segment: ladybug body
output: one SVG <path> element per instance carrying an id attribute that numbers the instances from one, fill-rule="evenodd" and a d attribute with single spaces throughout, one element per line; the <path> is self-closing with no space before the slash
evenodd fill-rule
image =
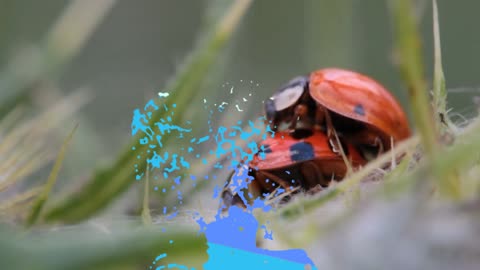
<path id="1" fill-rule="evenodd" d="M 339 152 L 333 137 L 334 132 L 356 146 L 374 147 L 379 152 L 391 149 L 391 138 L 395 142 L 408 138 L 411 134 L 406 115 L 393 95 L 380 84 L 374 80 L 364 75 L 352 71 L 335 68 L 328 68 L 315 71 L 308 76 L 295 78 L 273 95 L 265 104 L 266 114 L 273 130 L 288 131 L 301 137 L 310 135 L 315 130 L 325 131 L 335 152 Z"/>
<path id="2" fill-rule="evenodd" d="M 347 167 L 341 156 L 333 152 L 329 145 L 328 138 L 324 133 L 316 131 L 311 136 L 301 139 L 297 139 L 293 137 L 288 133 L 277 132 L 273 138 L 268 138 L 262 142 L 260 147 L 261 151 L 254 155 L 253 159 L 230 178 L 222 194 L 223 203 L 228 207 L 235 204 L 245 207 L 245 205 L 238 195 L 239 190 L 237 190 L 238 184 L 235 179 L 238 175 L 247 174 L 250 179 L 247 190 L 249 194 L 244 197 L 249 199 L 263 197 L 267 194 L 273 194 L 279 189 L 286 191 L 290 191 L 297 187 L 301 187 L 303 190 L 307 191 L 317 187 L 327 187 L 331 180 L 340 180 L 346 175 Z M 342 145 L 353 167 L 357 167 L 367 162 L 351 144 Z M 245 176 L 240 181 L 245 181 L 246 175 L 242 175 Z"/>

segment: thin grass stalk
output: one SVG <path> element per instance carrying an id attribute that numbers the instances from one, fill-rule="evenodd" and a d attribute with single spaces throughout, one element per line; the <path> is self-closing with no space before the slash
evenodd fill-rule
<path id="1" fill-rule="evenodd" d="M 0 204 L 0 213 L 5 212 L 12 212 L 20 205 L 24 204 L 32 199 L 36 197 L 43 191 L 44 187 L 40 186 L 36 187 L 33 187 L 26 191 L 16 195 L 12 198 L 10 198 L 4 201 Z"/>
<path id="2" fill-rule="evenodd" d="M 142 208 L 142 212 L 141 214 L 144 225 L 150 226 L 153 224 L 152 219 L 150 212 L 149 201 L 149 179 L 150 171 L 149 166 L 147 166 L 145 174 L 146 176 L 144 186 L 144 192 Z"/>
<path id="3" fill-rule="evenodd" d="M 338 196 L 354 190 L 360 183 L 364 179 L 372 173 L 390 162 L 392 155 L 391 150 L 390 150 L 351 175 L 339 183 L 330 187 L 318 196 L 312 199 L 300 199 L 293 203 L 284 207 L 278 211 L 278 214 L 286 218 L 294 218 L 304 212 L 311 211 Z M 419 143 L 419 136 L 415 136 L 396 145 L 395 152 L 399 153 L 403 153 L 410 149 Z"/>
<path id="4" fill-rule="evenodd" d="M 433 27 L 434 49 L 434 67 L 433 90 L 433 103 L 435 111 L 435 115 L 437 116 L 438 131 L 442 133 L 446 132 L 445 128 L 448 128 L 450 132 L 457 134 L 459 131 L 455 125 L 451 120 L 448 114 L 447 107 L 447 94 L 445 78 L 442 61 L 442 53 L 441 48 L 439 22 L 438 9 L 437 0 L 432 0 L 433 10 Z"/>
<path id="5" fill-rule="evenodd" d="M 395 40 L 395 46 L 398 54 L 399 66 L 400 71 L 407 86 L 409 100 L 413 111 L 413 116 L 415 125 L 420 134 L 421 140 L 427 156 L 430 160 L 434 158 L 438 148 L 437 137 L 435 133 L 436 127 L 432 113 L 432 109 L 429 101 L 424 72 L 424 66 L 422 58 L 421 41 L 420 34 L 415 16 L 413 2 L 412 0 L 390 0 L 390 9 L 392 14 Z"/>
<path id="6" fill-rule="evenodd" d="M 434 69 L 433 92 L 433 101 L 437 116 L 442 115 L 447 118 L 446 111 L 446 105 L 447 93 L 445 83 L 445 79 L 443 70 L 441 49 L 440 36 L 437 1 L 436 0 L 432 0 L 433 8 L 433 26 L 434 48 Z"/>
<path id="7" fill-rule="evenodd" d="M 36 223 L 47 200 L 51 191 L 57 180 L 68 146 L 74 135 L 78 125 L 76 125 L 72 130 L 63 143 L 60 150 L 57 158 L 52 169 L 42 192 L 38 197 L 35 202 L 26 221 L 26 227 L 30 227 Z"/>
<path id="8" fill-rule="evenodd" d="M 480 132 L 480 121 L 478 118 L 466 132 L 459 136 L 455 145 L 448 149 L 443 149 L 439 150 L 439 154 L 428 164 L 422 164 L 411 173 L 398 176 L 392 182 L 388 190 L 399 192 L 405 189 L 401 188 L 407 186 L 416 181 L 423 181 L 430 173 L 433 169 L 437 174 L 452 175 L 457 171 L 461 171 L 474 160 L 478 159 L 478 153 L 480 153 L 480 138 L 477 136 Z M 325 203 L 351 189 L 352 186 L 362 180 L 372 172 L 381 166 L 381 164 L 387 162 L 390 154 L 386 153 L 374 161 L 370 163 L 364 168 L 337 185 L 330 188 L 324 193 L 313 198 L 305 199 L 300 199 L 296 202 L 286 206 L 279 210 L 277 214 L 285 218 L 289 219 L 298 217 L 301 213 L 305 213 L 314 210 Z M 419 139 L 418 137 L 414 137 L 397 145 L 397 151 L 402 152 L 417 144 Z"/>
<path id="9" fill-rule="evenodd" d="M 114 270 L 127 264 L 136 264 L 138 269 L 145 269 L 145 265 L 139 268 L 139 262 L 150 264 L 155 257 L 163 253 L 168 253 L 166 260 L 159 261 L 159 265 L 175 260 L 179 263 L 187 264 L 193 260 L 198 261 L 198 257 L 205 257 L 206 243 L 203 235 L 199 235 L 197 231 L 190 227 L 178 224 L 164 226 L 168 233 L 162 233 L 160 228 L 143 228 L 123 230 L 118 229 L 108 234 L 90 230 L 84 227 L 73 226 L 64 231 L 58 230 L 53 233 L 42 232 L 41 234 L 33 234 L 25 235 L 24 233 L 0 228 L 0 250 L 4 251 L 0 255 L 1 265 L 8 265 L 9 269 L 29 269 L 54 270 L 69 269 L 73 270 L 80 269 L 103 269 L 107 266 L 118 266 Z M 168 244 L 170 240 L 174 241 L 172 245 Z"/>

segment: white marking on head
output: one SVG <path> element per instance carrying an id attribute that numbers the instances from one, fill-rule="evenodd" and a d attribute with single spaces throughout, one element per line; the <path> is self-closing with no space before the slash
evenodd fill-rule
<path id="1" fill-rule="evenodd" d="M 283 110 L 291 106 L 296 103 L 303 93 L 304 89 L 302 85 L 295 85 L 293 86 L 285 89 L 277 93 L 270 99 L 274 101 L 275 108 L 278 112 L 279 111 Z"/>

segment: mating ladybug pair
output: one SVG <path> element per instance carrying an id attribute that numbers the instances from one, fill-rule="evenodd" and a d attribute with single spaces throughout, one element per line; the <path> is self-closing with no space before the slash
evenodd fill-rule
<path id="1" fill-rule="evenodd" d="M 353 167 L 364 165 L 369 160 L 392 147 L 392 143 L 396 143 L 409 137 L 411 133 L 406 116 L 398 102 L 384 87 L 374 80 L 364 75 L 351 71 L 334 68 L 316 70 L 308 76 L 297 77 L 281 88 L 265 102 L 265 112 L 271 128 L 276 135 L 261 142 L 263 154 L 257 153 L 244 169 L 253 180 L 248 185 L 249 199 L 272 193 L 279 188 L 288 191 L 297 186 L 309 190 L 317 186 L 326 187 L 331 180 L 340 180 L 346 175 L 347 167 L 341 155 L 342 150 Z M 233 180 L 229 180 L 223 192 L 223 204 L 227 207 L 234 204 L 244 206 L 237 193 L 230 188 Z"/>

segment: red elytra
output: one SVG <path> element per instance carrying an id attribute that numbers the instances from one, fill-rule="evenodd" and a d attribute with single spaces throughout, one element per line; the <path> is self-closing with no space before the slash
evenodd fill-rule
<path id="1" fill-rule="evenodd" d="M 265 194 L 273 194 L 279 187 L 286 191 L 290 191 L 299 186 L 305 191 L 309 190 L 316 187 L 327 187 L 332 180 L 340 180 L 344 178 L 347 172 L 347 167 L 341 156 L 333 152 L 330 147 L 328 138 L 324 133 L 316 131 L 312 136 L 301 139 L 295 139 L 289 133 L 281 132 L 276 132 L 273 138 L 269 137 L 261 142 L 260 150 L 248 164 L 237 173 L 246 177 L 247 170 L 249 175 L 252 179 L 248 184 L 248 192 L 252 196 L 244 196 L 250 199 L 261 197 Z M 234 186 L 239 183 L 233 183 L 235 175 L 232 175 L 222 193 L 223 204 L 227 207 L 234 205 L 245 207 L 244 203 L 240 198 Z M 365 164 L 366 160 L 361 156 L 355 147 L 348 143 L 343 146 L 350 163 L 354 169 Z"/>
<path id="2" fill-rule="evenodd" d="M 392 138 L 395 143 L 409 137 L 411 134 L 406 115 L 394 96 L 379 83 L 365 75 L 352 71 L 336 68 L 327 68 L 312 72 L 309 76 L 297 77 L 281 88 L 269 99 L 265 103 L 266 116 L 273 130 L 286 131 L 302 136 L 308 136 L 314 129 L 326 132 L 331 144 L 335 147 L 333 140 L 333 131 L 338 131 L 340 136 L 357 146 L 375 146 L 379 152 L 390 149 Z M 300 129 L 304 133 L 299 133 Z"/>
<path id="3" fill-rule="evenodd" d="M 342 157 L 331 150 L 327 136 L 321 132 L 316 132 L 311 136 L 299 139 L 294 138 L 288 133 L 277 132 L 273 137 L 268 137 L 260 143 L 261 151 L 254 155 L 253 159 L 248 165 L 256 170 L 270 170 L 279 169 L 308 161 L 315 160 L 324 163 L 326 168 L 331 165 L 327 162 L 336 161 L 343 163 Z M 353 166 L 363 165 L 366 162 L 356 149 L 350 144 L 346 144 L 345 152 L 348 154 L 348 158 Z"/>
<path id="4" fill-rule="evenodd" d="M 351 71 L 335 68 L 329 68 L 316 71 L 310 74 L 309 85 L 309 92 L 311 97 L 319 104 L 329 110 L 348 118 L 356 120 L 367 124 L 370 128 L 370 132 L 377 132 L 381 139 L 386 149 L 390 149 L 390 136 L 396 142 L 400 141 L 409 137 L 411 133 L 406 115 L 399 103 L 389 91 L 376 81 L 364 75 Z"/>

